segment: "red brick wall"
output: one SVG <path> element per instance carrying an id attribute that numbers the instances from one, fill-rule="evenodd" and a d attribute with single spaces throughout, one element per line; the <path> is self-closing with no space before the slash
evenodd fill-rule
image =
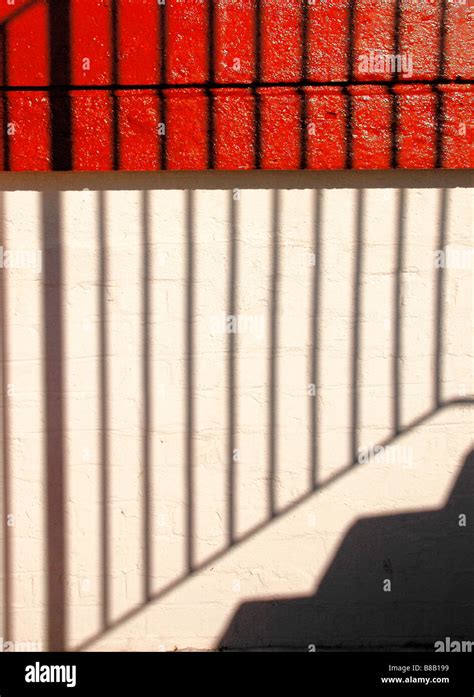
<path id="1" fill-rule="evenodd" d="M 5 170 L 27 170 L 279 169 L 465 168 L 471 166 L 473 88 L 472 7 L 462 0 L 169 0 L 163 6 L 155 0 L 12 0 L 0 0 L 2 78 L 0 167 Z"/>

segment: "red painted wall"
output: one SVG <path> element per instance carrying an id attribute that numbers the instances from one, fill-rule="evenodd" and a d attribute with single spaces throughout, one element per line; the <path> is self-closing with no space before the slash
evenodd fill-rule
<path id="1" fill-rule="evenodd" d="M 164 6 L 153 0 L 15 0 L 14 6 L 0 0 L 1 122 L 0 167 L 4 170 L 62 170 L 253 169 L 337 169 L 434 168 L 464 168 L 472 166 L 473 60 L 472 35 L 473 7 L 463 0 L 167 0 Z"/>

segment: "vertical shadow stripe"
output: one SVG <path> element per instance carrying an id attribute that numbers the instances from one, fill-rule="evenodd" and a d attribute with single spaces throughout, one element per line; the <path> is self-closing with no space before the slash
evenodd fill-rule
<path id="1" fill-rule="evenodd" d="M 318 419 L 319 362 L 320 342 L 319 335 L 321 324 L 321 314 L 322 304 L 321 300 L 322 284 L 322 260 L 323 248 L 322 243 L 323 199 L 323 191 L 317 190 L 314 195 L 313 251 L 315 258 L 313 277 L 311 305 L 311 325 L 310 334 L 311 338 L 310 349 L 310 383 L 313 387 L 314 393 L 309 395 L 310 405 L 310 472 L 309 485 L 311 490 L 317 489 L 318 481 L 318 471 L 319 463 L 318 440 L 319 436 Z"/>
<path id="2" fill-rule="evenodd" d="M 60 205 L 60 194 L 56 192 L 44 192 L 42 196 L 42 227 L 44 267 L 43 290 L 44 340 L 44 390 L 46 425 L 45 456 L 46 464 L 46 518 L 47 592 L 47 631 L 49 651 L 64 651 L 66 638 L 66 604 L 65 491 L 64 412 L 64 374 L 63 301 L 62 219 Z"/>
<path id="3" fill-rule="evenodd" d="M 110 0 L 111 4 L 110 20 L 111 22 L 111 42 L 112 46 L 111 55 L 111 62 L 112 82 L 114 86 L 119 84 L 119 23 L 119 17 L 118 0 Z M 119 113 L 120 99 L 117 94 L 116 89 L 112 89 L 112 136 L 113 140 L 112 145 L 112 152 L 113 170 L 120 170 L 120 117 Z"/>
<path id="4" fill-rule="evenodd" d="M 360 409 L 359 391 L 360 387 L 360 341 L 362 306 L 362 295 L 361 288 L 363 268 L 363 254 L 364 240 L 363 236 L 365 213 L 365 191 L 361 189 L 357 191 L 357 201 L 355 225 L 355 231 L 356 249 L 353 282 L 353 311 L 351 347 L 351 416 L 350 449 L 352 463 L 357 463 L 359 445 Z"/>
<path id="5" fill-rule="evenodd" d="M 236 353 L 237 349 L 237 336 L 235 332 L 228 332 L 228 374 L 227 378 L 228 390 L 228 441 L 227 448 L 228 470 L 227 492 L 228 498 L 228 545 L 231 546 L 235 541 L 237 503 L 236 498 L 236 476 L 234 460 L 234 450 L 236 449 L 237 407 L 238 394 L 236 373 L 237 369 Z M 234 198 L 234 192 L 230 189 L 229 196 L 230 222 L 229 239 L 229 255 L 230 261 L 228 295 L 228 315 L 234 317 L 237 312 L 238 257 L 238 205 Z"/>
<path id="6" fill-rule="evenodd" d="M 444 309 L 445 273 L 442 264 L 435 269 L 436 278 L 435 291 L 434 326 L 435 345 L 434 349 L 435 357 L 434 383 L 433 387 L 434 403 L 434 407 L 439 408 L 442 403 L 443 358 Z M 445 253 L 446 249 L 448 210 L 448 193 L 446 189 L 441 189 L 439 193 L 439 220 L 437 244 L 437 251 L 441 251 Z"/>
<path id="7" fill-rule="evenodd" d="M 48 0 L 50 63 L 49 68 L 51 85 L 71 85 L 71 33 L 70 0 Z M 51 165 L 53 170 L 63 171 L 71 170 L 73 166 L 72 149 L 72 118 L 70 94 L 66 91 L 59 93 L 52 90 L 49 95 L 51 126 Z"/>
<path id="8" fill-rule="evenodd" d="M 160 29 L 160 49 L 159 78 L 162 86 L 167 80 L 167 20 L 166 3 L 159 5 Z M 167 170 L 167 134 L 166 111 L 166 96 L 162 87 L 158 90 L 160 102 L 160 120 L 164 127 L 164 134 L 159 136 L 160 148 L 160 154 L 161 170 Z"/>
<path id="9" fill-rule="evenodd" d="M 108 262 L 105 193 L 99 190 L 98 195 L 99 270 L 98 301 L 100 321 L 99 330 L 99 361 L 100 419 L 100 464 L 101 480 L 100 484 L 101 516 L 100 522 L 101 528 L 101 619 L 103 631 L 109 626 L 110 606 L 108 582 L 109 578 L 109 477 L 109 403 L 108 346 L 107 330 L 108 326 L 107 295 Z"/>
<path id="10" fill-rule="evenodd" d="M 8 131 L 9 121 L 9 105 L 8 92 L 3 89 L 1 98 L 2 102 L 2 119 L 3 137 L 2 141 L 3 145 L 3 171 L 10 171 L 10 144 Z M 2 68 L 2 86 L 7 87 L 9 83 L 8 54 L 8 28 L 5 24 L 0 27 L 1 52 Z"/>
<path id="11" fill-rule="evenodd" d="M 403 343 L 403 338 L 402 334 L 403 326 L 403 318 L 402 314 L 403 308 L 402 296 L 403 290 L 403 272 L 405 260 L 405 222 L 406 194 L 405 189 L 400 189 L 398 193 L 397 230 L 396 264 L 393 306 L 394 317 L 393 321 L 394 333 L 394 343 L 392 373 L 393 385 L 393 432 L 395 436 L 399 434 L 401 429 L 401 374 Z"/>
<path id="12" fill-rule="evenodd" d="M 194 381 L 194 287 L 195 281 L 194 236 L 194 193 L 191 189 L 185 192 L 186 204 L 186 242 L 187 252 L 185 269 L 186 273 L 185 316 L 186 325 L 185 329 L 186 341 L 185 349 L 186 355 L 185 363 L 186 367 L 186 374 L 185 381 L 186 389 L 184 397 L 185 405 L 185 419 L 186 423 L 185 434 L 185 463 L 186 509 L 185 523 L 186 535 L 186 561 L 188 573 L 194 569 L 194 486 L 193 468 L 194 464 L 194 400 L 195 396 Z"/>
<path id="13" fill-rule="evenodd" d="M 143 480 L 143 550 L 144 572 L 143 603 L 149 602 L 151 595 L 152 552 L 151 522 L 152 518 L 151 497 L 152 490 L 151 451 L 152 406 L 151 397 L 152 378 L 151 367 L 151 338 L 150 325 L 152 316 L 150 287 L 151 271 L 151 252 L 149 222 L 149 195 L 148 191 L 143 191 L 141 196 L 142 210 L 142 271 L 143 279 L 142 302 L 143 343 L 142 354 L 143 428 L 142 442 Z"/>
<path id="14" fill-rule="evenodd" d="M 269 435 L 268 448 L 268 518 L 273 518 L 277 514 L 276 501 L 276 479 L 278 471 L 277 425 L 278 405 L 278 360 L 277 356 L 278 346 L 278 327 L 280 271 L 280 191 L 275 189 L 272 194 L 272 226 L 271 257 L 271 279 L 269 309 L 269 373 L 268 377 L 269 383 L 268 426 Z"/>

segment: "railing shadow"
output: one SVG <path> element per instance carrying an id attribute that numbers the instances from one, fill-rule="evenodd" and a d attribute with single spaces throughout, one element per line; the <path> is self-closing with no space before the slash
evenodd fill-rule
<path id="1" fill-rule="evenodd" d="M 239 504 L 236 488 L 236 470 L 233 455 L 237 447 L 238 419 L 236 404 L 239 398 L 237 369 L 238 337 L 233 331 L 227 337 L 227 386 L 228 390 L 226 446 L 227 506 L 225 544 L 203 561 L 197 561 L 195 473 L 196 465 L 196 363 L 197 339 L 195 325 L 197 270 L 195 228 L 195 191 L 188 185 L 186 193 L 186 289 L 184 299 L 185 369 L 184 489 L 185 511 L 185 570 L 155 593 L 151 581 L 153 562 L 152 536 L 153 506 L 151 497 L 154 467 L 151 439 L 153 419 L 151 322 L 155 320 L 151 289 L 150 205 L 148 192 L 143 191 L 141 203 L 141 304 L 142 354 L 141 376 L 143 411 L 141 442 L 142 491 L 141 539 L 137 541 L 143 557 L 142 601 L 117 618 L 111 619 L 110 567 L 112 554 L 110 517 L 111 417 L 110 341 L 108 335 L 107 287 L 109 282 L 109 252 L 106 235 L 106 198 L 102 189 L 99 194 L 99 258 L 98 302 L 100 310 L 99 346 L 100 420 L 101 630 L 75 647 L 68 644 L 66 588 L 68 556 L 65 514 L 66 496 L 65 417 L 66 413 L 64 327 L 66 309 L 64 305 L 64 215 L 59 190 L 42 193 L 42 240 L 45 263 L 42 290 L 44 343 L 45 471 L 47 594 L 48 650 L 87 649 L 107 632 L 115 629 L 241 544 L 268 528 L 274 519 L 282 517 L 359 466 L 359 434 L 363 425 L 360 405 L 361 315 L 361 290 L 364 262 L 365 188 L 358 187 L 355 218 L 356 246 L 352 285 L 351 341 L 348 350 L 351 366 L 350 413 L 350 458 L 334 473 L 322 481 L 319 424 L 321 408 L 316 398 L 309 398 L 310 436 L 306 491 L 282 507 L 277 505 L 276 488 L 280 463 L 277 443 L 280 385 L 279 328 L 282 263 L 280 248 L 285 232 L 281 225 L 281 192 L 274 186 L 271 199 L 270 252 L 270 301 L 268 307 L 269 350 L 268 355 L 266 517 L 239 536 L 235 525 Z M 443 270 L 438 271 L 433 328 L 435 362 L 432 405 L 410 423 L 402 423 L 400 366 L 402 359 L 403 317 L 400 299 L 406 240 L 404 224 L 405 191 L 401 188 L 399 199 L 395 289 L 392 320 L 394 329 L 392 368 L 393 390 L 391 435 L 378 444 L 386 447 L 450 406 L 473 403 L 471 397 L 447 399 L 442 396 L 444 346 L 445 292 Z M 311 345 L 307 358 L 309 379 L 318 397 L 321 373 L 319 355 L 323 344 L 321 283 L 324 248 L 321 232 L 324 201 L 320 187 L 315 191 L 313 217 L 315 263 L 312 280 L 310 329 Z M 50 88 L 60 88 L 71 84 L 70 23 L 69 2 L 62 0 L 49 1 Z M 67 92 L 58 100 L 50 90 L 52 169 L 71 170 L 73 149 L 70 98 Z M 229 196 L 230 227 L 227 315 L 236 316 L 239 279 L 239 208 L 230 191 Z M 113 167 L 120 168 L 120 144 L 117 101 L 114 92 L 118 82 L 117 53 L 117 6 L 112 1 L 113 17 L 113 131 Z M 2 427 L 3 435 L 3 511 L 10 510 L 10 431 L 9 412 L 3 391 Z M 12 559 L 8 528 L 5 521 L 3 553 L 4 575 L 4 636 L 10 636 Z M 8 383 L 8 317 L 5 309 L 8 290 L 1 273 L 2 383 Z M 3 123 L 8 124 L 8 58 L 6 50 L 8 22 L 2 23 Z M 353 130 L 351 96 L 346 90 L 347 122 L 347 168 L 353 166 Z M 437 246 L 444 249 L 448 201 L 445 188 L 441 192 Z M 351 80 L 354 64 L 354 3 L 351 4 L 348 75 Z M 439 95 L 437 118 L 437 164 L 442 165 L 441 123 L 443 106 Z M 261 156 L 258 99 L 256 95 L 257 112 L 255 157 L 258 168 Z M 259 22 L 256 26 L 256 79 L 259 84 L 260 53 Z M 301 152 L 304 163 L 306 127 L 302 100 Z M 440 77 L 444 74 L 444 24 L 440 36 Z M 396 118 L 392 134 L 392 162 L 396 164 L 397 138 Z M 9 22 L 34 4 L 34 0 L 11 13 Z M 8 138 L 4 138 L 4 162 L 9 169 Z M 163 48 L 162 75 L 166 74 L 166 53 Z M 213 83 L 212 61 L 207 88 Z M 166 162 L 166 149 L 162 142 L 162 162 Z M 213 137 L 209 141 L 211 167 Z"/>
<path id="2" fill-rule="evenodd" d="M 351 338 L 348 350 L 351 365 L 350 412 L 350 460 L 323 480 L 320 475 L 321 457 L 319 450 L 321 406 L 317 398 L 320 390 L 320 350 L 324 346 L 323 315 L 326 306 L 320 293 L 324 266 L 323 222 L 324 196 L 319 188 L 313 195 L 312 225 L 315 256 L 311 287 L 309 327 L 311 342 L 307 355 L 308 378 L 315 391 L 308 404 L 310 431 L 306 478 L 308 485 L 305 493 L 278 507 L 275 488 L 280 466 L 277 446 L 280 360 L 279 330 L 282 263 L 279 252 L 286 232 L 281 228 L 280 191 L 273 190 L 269 234 L 270 264 L 270 301 L 268 307 L 268 447 L 266 516 L 239 536 L 236 525 L 239 510 L 233 454 L 238 446 L 238 333 L 227 333 L 227 418 L 226 445 L 227 491 L 226 542 L 214 553 L 199 562 L 196 555 L 196 517 L 199 505 L 195 492 L 196 452 L 196 366 L 195 295 L 197 284 L 195 192 L 188 190 L 185 197 L 186 289 L 184 294 L 185 356 L 184 490 L 182 496 L 186 502 L 185 569 L 156 593 L 151 584 L 153 561 L 153 509 L 152 492 L 156 466 L 151 445 L 153 417 L 153 349 L 151 345 L 151 323 L 160 320 L 154 313 L 151 288 L 153 251 L 149 230 L 150 218 L 149 192 L 141 193 L 141 324 L 142 338 L 141 365 L 141 397 L 143 404 L 140 467 L 144 474 L 141 491 L 142 535 L 137 542 L 143 557 L 143 581 L 142 602 L 112 620 L 110 580 L 112 554 L 110 521 L 111 427 L 109 404 L 111 396 L 107 298 L 110 249 L 107 242 L 107 202 L 103 191 L 98 193 L 98 303 L 100 319 L 98 342 L 100 410 L 100 471 L 102 590 L 101 631 L 75 647 L 67 645 L 67 605 L 64 587 L 68 572 L 68 551 L 65 523 L 65 491 L 66 463 L 64 450 L 66 401 L 64 381 L 64 324 L 66 310 L 62 296 L 64 281 L 63 259 L 65 243 L 63 225 L 65 213 L 59 192 L 42 193 L 42 228 L 44 260 L 43 297 L 44 343 L 44 402 L 46 418 L 45 489 L 48 533 L 45 547 L 48 573 L 47 593 L 49 650 L 86 649 L 107 632 L 116 628 L 249 539 L 268 528 L 274 519 L 285 516 L 317 493 L 322 492 L 357 467 L 361 467 L 359 434 L 363 425 L 360 407 L 360 385 L 362 286 L 364 273 L 363 232 L 366 222 L 365 191 L 357 192 L 354 225 L 356 244 L 353 264 Z M 403 359 L 403 305 L 401 300 L 406 249 L 405 212 L 406 194 L 402 188 L 398 193 L 397 228 L 394 268 L 394 301 L 392 306 L 393 348 L 390 359 L 393 386 L 391 434 L 378 444 L 385 447 L 418 428 L 441 411 L 457 405 L 472 404 L 472 397 L 445 398 L 441 389 L 444 379 L 444 356 L 443 332 L 446 309 L 446 292 L 443 269 L 437 269 L 432 336 L 434 361 L 432 406 L 409 423 L 402 421 L 402 384 L 400 366 Z M 239 205 L 230 189 L 228 196 L 229 224 L 228 245 L 227 312 L 230 317 L 237 315 L 240 264 L 239 260 L 240 234 Z M 10 438 L 9 409 L 4 396 L 2 413 L 3 439 L 3 508 L 8 511 L 11 503 L 9 454 Z M 11 550 L 8 527 L 4 523 L 4 633 L 8 636 L 11 613 Z M 8 319 L 5 296 L 8 290 L 2 273 L 2 384 L 8 383 Z M 434 245 L 442 249 L 446 246 L 447 190 L 439 191 L 439 225 Z"/>
<path id="3" fill-rule="evenodd" d="M 256 650 L 272 647 L 284 647 L 304 651 L 339 649 L 373 650 L 379 648 L 382 639 L 384 648 L 425 650 L 432 651 L 449 636 L 472 645 L 471 634 L 474 617 L 472 590 L 474 579 L 474 552 L 473 535 L 462 519 L 472 507 L 471 491 L 474 487 L 474 450 L 461 462 L 461 471 L 443 508 L 397 515 L 365 517 L 357 521 L 346 535 L 328 569 L 313 595 L 248 602 L 240 606 L 216 645 L 222 649 Z M 434 569 L 438 576 L 433 579 Z"/>

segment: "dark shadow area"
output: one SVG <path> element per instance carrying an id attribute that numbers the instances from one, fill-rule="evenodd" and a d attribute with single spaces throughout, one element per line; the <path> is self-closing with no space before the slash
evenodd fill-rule
<path id="1" fill-rule="evenodd" d="M 151 596 L 152 550 L 152 506 L 151 495 L 153 483 L 152 472 L 152 458 L 151 433 L 153 421 L 152 406 L 152 377 L 151 354 L 151 334 L 152 308 L 150 284 L 152 273 L 152 261 L 149 224 L 150 211 L 148 192 L 142 192 L 141 200 L 142 216 L 142 274 L 143 278 L 142 297 L 142 322 L 143 326 L 142 345 L 142 366 L 143 420 L 142 447 L 143 486 L 142 496 L 143 500 L 143 554 L 144 576 L 143 599 L 147 603 Z"/>
<path id="2" fill-rule="evenodd" d="M 400 432 L 401 424 L 401 378 L 402 362 L 403 340 L 403 308 L 402 304 L 403 290 L 403 281 L 402 277 L 405 261 L 405 226 L 406 204 L 406 193 L 405 189 L 400 189 L 398 199 L 397 222 L 397 248 L 393 312 L 394 314 L 394 345 L 392 363 L 393 395 L 393 432 L 395 436 Z"/>
<path id="3" fill-rule="evenodd" d="M 219 642 L 219 648 L 295 647 L 307 651 L 311 644 L 317 649 L 342 647 L 349 649 L 381 647 L 411 647 L 434 651 L 434 642 L 449 637 L 459 640 L 471 640 L 474 624 L 474 532 L 470 523 L 474 510 L 472 494 L 474 490 L 474 450 L 466 458 L 446 504 L 442 509 L 360 519 L 348 532 L 325 576 L 313 595 L 244 603 L 234 616 Z M 462 525 L 462 516 L 468 517 L 466 526 Z"/>
<path id="4" fill-rule="evenodd" d="M 112 83 L 114 86 L 119 84 L 119 7 L 116 0 L 111 0 L 110 5 L 110 26 L 112 50 L 111 53 L 111 69 Z M 111 95 L 112 97 L 112 167 L 114 171 L 120 169 L 120 134 L 119 113 L 120 103 L 115 89 L 112 89 Z"/>
<path id="5" fill-rule="evenodd" d="M 229 393 L 227 418 L 228 430 L 227 455 L 227 480 L 228 486 L 227 495 L 228 499 L 227 518 L 227 534 L 229 547 L 233 545 L 235 541 L 237 496 L 236 495 L 236 469 L 234 459 L 237 446 L 237 415 L 238 395 L 237 391 L 238 383 L 236 352 L 238 348 L 237 334 L 230 332 L 228 337 L 227 385 Z M 238 212 L 238 206 L 234 198 L 234 194 L 232 190 L 229 194 L 229 212 L 230 224 L 229 255 L 230 261 L 228 285 L 228 316 L 234 317 L 237 311 L 239 272 L 239 243 L 237 238 L 239 225 Z"/>
<path id="6" fill-rule="evenodd" d="M 353 103 L 352 96 L 346 84 L 343 88 L 343 93 L 345 97 L 346 110 L 345 121 L 346 160 L 345 165 L 348 170 L 351 170 L 353 166 Z M 347 57 L 347 77 L 348 83 L 352 83 L 354 79 L 355 28 L 356 0 L 349 0 L 348 17 L 348 34 Z"/>
<path id="7" fill-rule="evenodd" d="M 435 306 L 433 314 L 433 334 L 435 338 L 435 344 L 434 348 L 435 362 L 433 378 L 433 396 L 434 406 L 437 407 L 442 403 L 442 397 L 441 393 L 443 377 L 443 337 L 445 317 L 444 307 L 445 299 L 445 275 L 443 266 L 439 266 L 436 270 L 436 287 Z M 443 250 L 446 248 L 448 209 L 448 197 L 446 189 L 442 188 L 439 195 L 438 232 L 437 244 L 436 249 Z"/>
<path id="8" fill-rule="evenodd" d="M 167 48 L 166 44 L 167 28 L 167 23 L 166 6 L 164 3 L 159 6 L 159 44 L 158 67 L 158 73 L 159 79 L 162 84 L 166 83 L 167 79 Z M 166 100 L 163 90 L 157 90 L 159 100 L 160 118 L 160 123 L 164 125 L 164 133 L 158 136 L 158 146 L 160 167 L 163 171 L 167 169 L 167 153 L 166 134 L 167 130 L 166 121 Z"/>
<path id="9" fill-rule="evenodd" d="M 50 86 L 71 85 L 71 52 L 70 29 L 71 21 L 69 0 L 49 0 L 48 5 L 49 40 L 49 60 Z M 72 170 L 73 164 L 72 120 L 71 98 L 68 91 L 62 91 L 57 94 L 50 92 L 49 97 L 51 120 L 51 166 L 53 170 Z"/>
<path id="10" fill-rule="evenodd" d="M 268 310 L 268 331 L 270 345 L 268 359 L 268 382 L 269 386 L 268 407 L 268 497 L 267 505 L 268 518 L 272 519 L 277 513 L 276 492 L 276 483 L 278 476 L 277 421 L 279 393 L 278 357 L 279 335 L 279 312 L 280 278 L 281 271 L 280 266 L 280 218 L 281 196 L 279 190 L 274 190 L 272 197 L 271 266 L 271 283 L 270 294 L 271 298 Z"/>
<path id="11" fill-rule="evenodd" d="M 351 389 L 350 412 L 351 425 L 350 434 L 350 451 L 354 463 L 357 461 L 357 455 L 359 447 L 358 442 L 360 423 L 360 391 L 359 387 L 360 377 L 360 346 L 361 342 L 362 284 L 364 253 L 364 243 L 365 191 L 357 191 L 357 197 L 355 221 L 355 229 L 356 249 L 354 262 L 353 283 L 353 314 L 352 318 L 350 355 L 351 359 Z"/>
<path id="12" fill-rule="evenodd" d="M 100 319 L 98 349 L 99 367 L 100 415 L 99 427 L 100 431 L 100 461 L 101 465 L 100 478 L 100 492 L 101 510 L 100 514 L 101 536 L 101 620 L 103 629 L 107 629 L 110 609 L 109 604 L 108 582 L 109 576 L 109 518 L 108 514 L 109 492 L 109 377 L 108 354 L 109 350 L 107 332 L 108 322 L 107 301 L 108 258 L 106 232 L 106 218 L 105 197 L 102 191 L 99 197 L 98 228 L 99 238 L 98 242 L 99 252 L 98 306 Z"/>
<path id="13" fill-rule="evenodd" d="M 1 83 L 5 88 L 8 84 L 9 67 L 8 65 L 7 32 L 5 25 L 0 25 L 1 63 Z M 9 107 L 8 94 L 6 91 L 2 91 L 1 100 L 2 117 L 1 119 L 3 134 L 8 133 L 10 119 L 9 118 Z M 9 137 L 3 136 L 3 167 L 4 171 L 8 171 L 10 168 L 10 148 Z"/>
<path id="14" fill-rule="evenodd" d="M 323 206 L 323 197 L 320 190 L 314 193 L 314 201 L 313 250 L 315 260 L 312 284 L 311 311 L 311 322 L 310 335 L 311 339 L 309 361 L 309 383 L 313 388 L 316 396 L 320 387 L 320 339 L 322 319 L 322 272 L 323 244 L 322 236 Z M 310 393 L 309 398 L 310 432 L 309 450 L 310 456 L 309 489 L 316 490 L 318 484 L 319 468 L 319 439 L 318 400 Z"/>
<path id="15" fill-rule="evenodd" d="M 64 651 L 66 638 L 66 583 L 65 476 L 65 430 L 64 426 L 65 410 L 64 387 L 63 281 L 62 214 L 59 197 L 59 193 L 42 196 L 42 236 L 44 264 L 43 290 L 44 346 L 44 403 L 46 418 L 45 433 L 46 533 L 47 585 L 47 627 L 48 647 L 50 651 Z"/>
<path id="16" fill-rule="evenodd" d="M 447 21 L 447 6 L 448 0 L 441 0 L 439 23 L 438 71 L 438 81 L 444 80 L 446 67 L 446 43 Z M 443 93 L 435 84 L 434 88 L 436 99 L 436 167 L 440 169 L 443 165 L 443 134 L 444 124 Z"/>
<path id="17" fill-rule="evenodd" d="M 185 337 L 186 391 L 187 395 L 185 413 L 185 437 L 184 450 L 185 454 L 186 506 L 186 546 L 185 555 L 187 568 L 189 573 L 193 571 L 195 563 L 194 556 L 194 520 L 195 514 L 194 507 L 195 503 L 194 494 L 194 454 L 195 408 L 194 404 L 195 386 L 195 333 L 194 329 L 195 295 L 195 216 L 194 203 L 195 195 L 193 191 L 188 191 L 186 195 L 186 292 L 184 313 L 186 318 L 185 323 L 186 339 Z"/>

